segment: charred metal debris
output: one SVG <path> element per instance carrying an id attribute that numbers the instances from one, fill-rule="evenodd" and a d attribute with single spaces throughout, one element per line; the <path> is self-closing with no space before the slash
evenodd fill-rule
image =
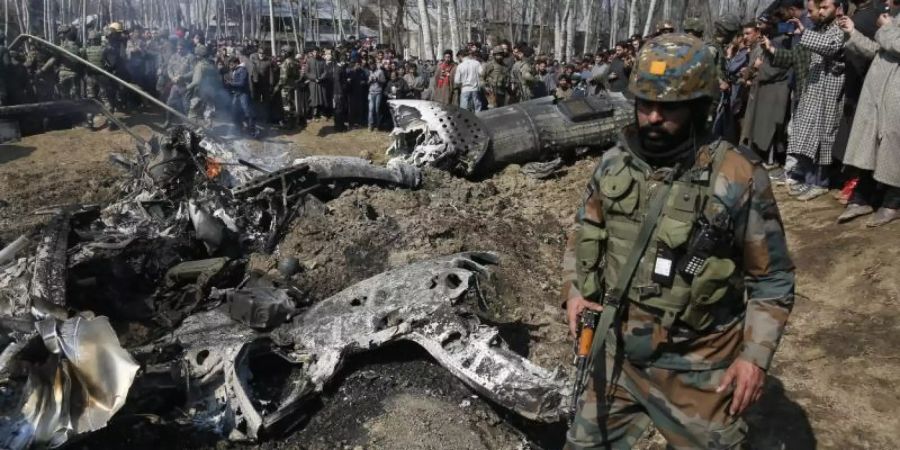
<path id="1" fill-rule="evenodd" d="M 535 421 L 555 422 L 564 418 L 568 388 L 563 374 L 543 369 L 508 349 L 496 328 L 479 320 L 479 309 L 492 290 L 491 266 L 499 261 L 492 253 L 463 253 L 416 263 L 375 276 L 317 302 L 293 286 L 290 278 L 300 269 L 297 259 L 282 256 L 277 272 L 258 273 L 248 269 L 248 254 L 274 252 L 293 219 L 305 214 L 324 214 L 326 202 L 347 188 L 363 183 L 415 190 L 422 182 L 420 169 L 399 160 L 382 167 L 354 157 L 310 157 L 292 161 L 277 148 L 250 149 L 239 142 L 224 143 L 178 126 L 164 136 L 141 145 L 136 161 L 117 154 L 111 159 L 133 175 L 123 185 L 121 198 L 111 205 L 50 208 L 39 213 L 54 215 L 37 239 L 23 236 L 0 250 L 0 405 L 0 448 L 58 447 L 106 426 L 118 413 L 130 418 L 154 416 L 154 421 L 216 434 L 230 440 L 253 441 L 291 432 L 308 416 L 310 403 L 338 373 L 348 357 L 397 341 L 416 342 L 456 377 L 494 403 Z"/>
<path id="2" fill-rule="evenodd" d="M 450 105 L 420 100 L 392 100 L 388 102 L 396 127 L 392 133 L 393 143 L 387 153 L 396 160 L 409 163 L 418 167 L 431 166 L 465 177 L 478 178 L 498 171 L 511 164 L 522 164 L 524 174 L 538 178 L 545 178 L 562 166 L 565 160 L 589 150 L 604 150 L 612 145 L 621 129 L 634 122 L 633 103 L 617 92 L 558 101 L 551 96 L 475 113 Z"/>

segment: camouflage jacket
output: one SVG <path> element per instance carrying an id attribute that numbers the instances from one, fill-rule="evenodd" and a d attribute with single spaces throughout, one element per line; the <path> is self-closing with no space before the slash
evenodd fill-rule
<path id="1" fill-rule="evenodd" d="M 60 63 L 60 78 L 70 78 L 78 75 L 81 71 L 81 65 L 73 59 L 61 55 L 58 59 Z M 64 49 L 80 57 L 84 58 L 86 55 L 76 43 L 70 41 L 66 41 L 61 45 Z"/>
<path id="2" fill-rule="evenodd" d="M 300 79 L 300 67 L 298 61 L 293 58 L 287 58 L 280 64 L 279 79 L 277 87 L 280 89 L 295 89 Z"/>
<path id="3" fill-rule="evenodd" d="M 636 365 L 657 367 L 675 370 L 706 370 L 725 367 L 738 357 L 752 362 L 765 370 L 769 368 L 794 302 L 794 268 L 788 252 L 782 223 L 766 170 L 729 145 L 712 185 L 711 207 L 727 212 L 733 222 L 734 240 L 732 258 L 743 278 L 747 296 L 737 296 L 734 300 L 717 303 L 713 307 L 714 324 L 702 332 L 693 331 L 677 322 L 668 330 L 661 326 L 658 315 L 640 306 L 629 297 L 622 307 L 622 320 L 610 332 L 607 339 L 607 353 L 622 353 Z M 569 238 L 563 264 L 564 276 L 563 295 L 566 299 L 581 296 L 576 269 L 582 263 L 577 260 L 575 248 L 599 235 L 604 227 L 603 196 L 597 182 L 598 177 L 614 164 L 624 159 L 649 179 L 657 178 L 659 170 L 652 169 L 631 150 L 638 145 L 635 131 L 631 129 L 622 134 L 619 145 L 604 155 L 589 185 L 573 231 Z M 709 146 L 703 146 L 697 153 L 695 165 L 708 164 L 712 157 Z"/>
<path id="4" fill-rule="evenodd" d="M 182 55 L 175 53 L 169 59 L 166 70 L 168 78 L 172 81 L 183 85 L 190 81 L 192 77 L 195 64 L 195 58 L 191 55 Z"/>
<path id="5" fill-rule="evenodd" d="M 531 88 L 535 83 L 534 69 L 530 60 L 526 58 L 515 62 L 513 65 L 510 73 L 512 89 L 523 101 L 532 98 Z"/>
<path id="6" fill-rule="evenodd" d="M 509 91 L 510 75 L 510 69 L 502 64 L 492 60 L 486 64 L 482 73 L 482 84 L 496 94 L 504 95 Z"/>

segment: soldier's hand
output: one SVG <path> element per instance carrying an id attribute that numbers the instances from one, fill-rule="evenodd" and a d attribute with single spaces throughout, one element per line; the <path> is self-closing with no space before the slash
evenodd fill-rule
<path id="1" fill-rule="evenodd" d="M 734 416 L 741 414 L 761 397 L 765 378 L 765 372 L 757 365 L 749 361 L 737 358 L 726 371 L 720 384 L 716 390 L 717 393 L 725 392 L 729 387 L 734 386 L 733 395 L 731 401 L 729 413 Z"/>
<path id="2" fill-rule="evenodd" d="M 594 303 L 579 296 L 577 297 L 569 298 L 566 302 L 567 316 L 567 320 L 570 330 L 570 334 L 573 339 L 577 336 L 579 317 L 582 312 L 587 309 L 600 312 L 604 309 L 600 304 Z"/>

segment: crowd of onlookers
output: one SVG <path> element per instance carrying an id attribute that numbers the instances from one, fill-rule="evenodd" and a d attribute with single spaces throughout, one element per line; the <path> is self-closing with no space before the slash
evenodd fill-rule
<path id="1" fill-rule="evenodd" d="M 743 24 L 733 17 L 725 17 L 716 22 L 717 38 L 724 56 L 721 86 L 723 94 L 716 117 L 715 130 L 720 136 L 754 151 L 762 160 L 776 184 L 787 184 L 790 195 L 804 201 L 815 199 L 836 189 L 836 198 L 847 207 L 838 220 L 843 222 L 874 213 L 867 225 L 880 226 L 897 219 L 900 208 L 900 134 L 897 89 L 900 85 L 897 72 L 900 55 L 900 28 L 890 12 L 897 6 L 881 0 L 785 0 L 769 14 Z"/>
<path id="2" fill-rule="evenodd" d="M 269 42 L 220 38 L 207 43 L 201 30 L 125 30 L 116 22 L 101 32 L 91 32 L 82 47 L 77 29 L 62 27 L 58 37 L 64 48 L 133 84 L 194 120 L 228 117 L 250 134 L 255 134 L 261 124 L 293 129 L 313 120 L 332 120 L 335 132 L 352 128 L 391 129 L 391 117 L 386 112 L 389 99 L 426 99 L 477 111 L 551 95 L 561 99 L 610 91 L 626 93 L 633 60 L 647 37 L 636 35 L 607 49 L 564 61 L 536 52 L 531 45 L 500 40 L 492 45 L 472 42 L 457 51 L 446 50 L 434 61 L 400 57 L 393 49 L 354 39 L 331 47 L 298 49 L 283 43 L 273 52 Z M 884 225 L 900 216 L 900 132 L 897 122 L 900 45 L 900 27 L 892 17 L 890 0 L 782 0 L 763 15 L 746 22 L 730 14 L 719 18 L 708 36 L 701 20 L 690 17 L 679 26 L 667 21 L 658 25 L 655 35 L 681 31 L 705 38 L 718 63 L 721 95 L 711 119 L 714 134 L 756 153 L 776 184 L 783 184 L 800 200 L 813 200 L 836 187 L 838 200 L 847 205 L 840 222 L 874 213 L 870 226 Z M 34 46 L 9 53 L 0 43 L 0 105 L 85 96 L 98 99 L 112 110 L 138 108 L 143 99 L 83 66 Z"/>

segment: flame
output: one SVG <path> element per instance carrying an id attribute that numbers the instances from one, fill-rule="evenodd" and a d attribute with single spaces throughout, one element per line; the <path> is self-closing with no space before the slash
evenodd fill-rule
<path id="1" fill-rule="evenodd" d="M 222 168 L 221 163 L 210 157 L 206 157 L 206 176 L 211 179 L 218 177 L 221 172 Z"/>

